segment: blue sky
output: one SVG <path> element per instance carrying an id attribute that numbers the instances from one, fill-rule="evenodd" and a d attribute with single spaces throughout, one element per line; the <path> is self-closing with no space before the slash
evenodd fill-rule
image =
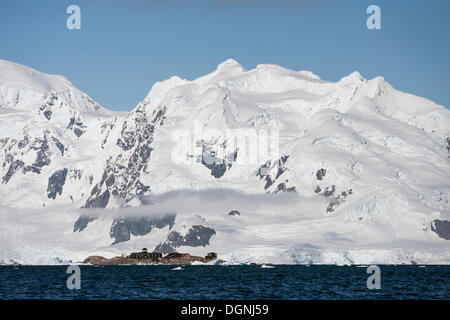
<path id="1" fill-rule="evenodd" d="M 144 98 L 154 83 L 174 75 L 191 79 L 213 71 L 218 63 L 232 57 L 249 70 L 261 63 L 272 63 L 296 70 L 311 70 L 323 79 L 335 81 L 357 69 L 366 79 L 381 75 L 396 88 L 431 99 L 450 108 L 450 34 L 450 1 L 396 0 L 292 0 L 280 1 L 258 0 L 207 0 L 203 1 L 139 0 L 116 1 L 112 0 L 1 0 L 0 5 L 0 58 L 17 62 L 44 72 L 64 75 L 76 86 L 87 93 L 105 107 L 120 110 L 130 110 Z M 71 3 L 81 7 L 81 30 L 67 30 L 66 25 L 66 9 Z M 381 30 L 367 30 L 366 25 L 366 9 L 372 3 L 381 7 Z"/>

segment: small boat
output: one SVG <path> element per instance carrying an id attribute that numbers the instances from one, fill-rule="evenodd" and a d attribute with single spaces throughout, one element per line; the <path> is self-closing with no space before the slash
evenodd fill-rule
<path id="1" fill-rule="evenodd" d="M 264 264 L 260 267 L 263 268 L 276 268 L 274 266 L 270 265 L 264 265 Z"/>

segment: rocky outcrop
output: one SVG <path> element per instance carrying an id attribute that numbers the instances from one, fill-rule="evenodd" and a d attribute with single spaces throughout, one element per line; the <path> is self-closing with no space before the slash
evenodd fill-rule
<path id="1" fill-rule="evenodd" d="M 317 180 L 321 181 L 326 174 L 326 169 L 322 168 L 320 169 L 316 172 L 316 176 Z"/>
<path id="2" fill-rule="evenodd" d="M 111 195 L 109 189 L 106 190 L 102 192 L 102 190 L 96 185 L 91 192 L 91 195 L 87 200 L 85 204 L 85 208 L 105 208 L 109 202 L 110 196 Z"/>
<path id="3" fill-rule="evenodd" d="M 338 206 L 345 201 L 345 200 L 348 196 L 352 194 L 352 189 L 349 189 L 349 190 L 341 192 L 341 194 L 336 196 L 332 198 L 327 208 L 327 212 L 329 213 L 333 212 L 336 208 Z"/>
<path id="4" fill-rule="evenodd" d="M 204 247 L 208 245 L 211 237 L 217 233 L 214 229 L 200 225 L 193 225 L 186 234 L 184 237 L 179 232 L 175 231 L 170 232 L 165 242 L 161 243 L 153 250 L 157 252 L 168 253 L 172 252 L 177 250 L 175 249 L 182 246 L 188 246 L 195 247 L 202 246 Z"/>
<path id="5" fill-rule="evenodd" d="M 43 114 L 44 117 L 48 120 L 50 120 L 52 116 L 53 113 L 52 108 L 58 101 L 59 97 L 57 95 L 54 91 L 52 91 L 49 96 L 46 102 L 39 108 L 39 112 Z M 60 105 L 62 105 L 62 102 L 60 102 Z"/>
<path id="6" fill-rule="evenodd" d="M 32 171 L 36 173 L 40 173 L 42 167 L 50 165 L 51 162 L 50 155 L 48 139 L 46 134 L 44 134 L 44 138 L 42 139 L 35 139 L 35 140 L 31 146 L 31 149 L 35 150 L 37 153 L 36 158 L 34 162 L 31 166 L 24 167 L 24 171 Z"/>
<path id="7" fill-rule="evenodd" d="M 47 193 L 47 197 L 50 199 L 55 199 L 57 194 L 61 195 L 66 179 L 68 171 L 67 168 L 63 168 L 65 169 L 59 170 L 57 171 L 50 176 L 48 183 Z"/>
<path id="8" fill-rule="evenodd" d="M 7 172 L 3 178 L 2 177 L 2 182 L 6 184 L 7 183 L 8 183 L 12 176 L 19 170 L 24 166 L 24 162 L 20 160 L 16 160 L 11 163 Z"/>
<path id="9" fill-rule="evenodd" d="M 268 190 L 277 180 L 281 175 L 288 170 L 286 163 L 289 157 L 288 155 L 285 155 L 276 161 L 272 162 L 272 160 L 268 161 L 258 169 L 257 176 L 261 179 L 265 180 L 264 190 Z M 276 193 L 283 191 L 295 191 L 295 187 L 287 187 L 286 184 L 289 180 L 285 180 L 284 182 L 278 184 L 274 191 Z"/>
<path id="10" fill-rule="evenodd" d="M 335 185 L 330 185 L 332 186 L 328 186 L 324 191 L 324 194 L 322 194 L 326 197 L 332 196 L 335 193 L 336 189 Z"/>
<path id="11" fill-rule="evenodd" d="M 64 146 L 57 138 L 53 137 L 52 136 L 52 141 L 54 142 L 56 146 L 59 150 L 61 154 L 61 156 L 64 156 L 65 147 Z"/>
<path id="12" fill-rule="evenodd" d="M 175 215 L 169 215 L 162 217 L 158 218 L 148 217 L 133 217 L 121 218 L 115 219 L 111 227 L 110 231 L 110 235 L 114 240 L 113 244 L 124 242 L 130 240 L 130 235 L 137 236 L 141 236 L 145 235 L 149 233 L 155 228 L 160 229 L 169 226 L 169 230 L 172 227 L 175 221 Z"/>
<path id="13" fill-rule="evenodd" d="M 69 123 L 67 127 L 67 129 L 72 130 L 77 137 L 81 137 L 84 134 L 86 126 L 83 123 L 81 119 L 81 116 L 76 114 L 71 117 Z"/>
<path id="14" fill-rule="evenodd" d="M 102 256 L 90 256 L 80 263 L 86 264 L 99 265 L 126 265 L 149 264 L 153 264 L 176 265 L 189 265 L 195 262 L 208 262 L 211 260 L 204 257 L 195 256 L 187 254 L 182 257 L 171 258 L 165 257 L 161 259 L 156 260 L 152 259 L 134 259 L 127 257 L 123 256 L 119 256 L 108 259 Z M 220 264 L 226 261 L 218 260 Z"/>
<path id="15" fill-rule="evenodd" d="M 433 221 L 431 225 L 431 230 L 437 234 L 440 238 L 442 238 L 446 240 L 450 240 L 450 221 L 444 220 L 439 220 L 437 219 Z"/>
<path id="16" fill-rule="evenodd" d="M 106 207 L 112 197 L 125 204 L 134 198 L 141 198 L 149 194 L 150 187 L 142 183 L 139 178 L 146 169 L 153 149 L 151 146 L 155 127 L 163 124 L 166 108 L 165 107 L 153 112 L 150 117 L 142 107 L 132 114 L 123 125 L 120 136 L 117 141 L 117 145 L 120 150 L 115 157 L 110 158 L 103 173 L 101 181 L 95 185 L 91 192 L 90 196 L 86 201 L 84 207 L 88 208 L 93 207 Z"/>
<path id="17" fill-rule="evenodd" d="M 214 146 L 218 142 L 210 142 L 202 141 L 198 143 L 200 143 L 202 147 L 202 164 L 206 167 L 211 170 L 211 175 L 218 179 L 224 175 L 226 171 L 230 169 L 232 165 L 236 160 L 238 151 L 236 150 L 232 153 L 228 154 L 222 159 L 218 157 L 216 152 Z M 226 145 L 227 141 L 220 144 L 221 151 L 226 152 Z"/>
<path id="18" fill-rule="evenodd" d="M 286 184 L 289 181 L 287 180 L 284 182 L 279 184 L 276 188 L 274 192 L 274 193 L 283 192 L 295 192 L 295 186 L 291 187 L 287 187 Z"/>
<path id="19" fill-rule="evenodd" d="M 240 216 L 240 212 L 237 210 L 231 210 L 228 214 L 229 216 L 233 216 L 237 215 Z"/>
<path id="20" fill-rule="evenodd" d="M 80 216 L 76 222 L 75 221 L 73 232 L 78 232 L 82 231 L 86 228 L 88 224 L 96 219 L 95 217 L 85 216 L 87 215 L 83 215 L 81 216 Z"/>

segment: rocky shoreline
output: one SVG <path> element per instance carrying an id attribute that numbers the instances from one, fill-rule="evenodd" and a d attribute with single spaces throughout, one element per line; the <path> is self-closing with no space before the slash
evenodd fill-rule
<path id="1" fill-rule="evenodd" d="M 157 260 L 153 259 L 134 259 L 127 257 L 120 256 L 114 257 L 109 259 L 101 256 L 90 256 L 80 263 L 86 264 L 99 265 L 105 266 L 106 265 L 130 265 L 147 264 L 151 264 L 184 265 L 189 265 L 195 262 L 200 262 L 204 263 L 213 261 L 215 260 L 208 259 L 204 257 L 188 255 L 184 257 L 168 258 L 165 257 Z M 218 265 L 226 261 L 221 260 L 217 260 Z"/>

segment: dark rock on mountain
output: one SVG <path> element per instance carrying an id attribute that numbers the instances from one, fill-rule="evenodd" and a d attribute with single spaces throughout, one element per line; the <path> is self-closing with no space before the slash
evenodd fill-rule
<path id="1" fill-rule="evenodd" d="M 35 139 L 31 147 L 32 149 L 37 151 L 37 155 L 35 160 L 33 164 L 31 165 L 34 167 L 39 168 L 39 172 L 42 167 L 50 165 L 51 162 L 50 157 L 49 146 L 47 138 L 47 135 L 45 134 L 43 139 Z"/>
<path id="2" fill-rule="evenodd" d="M 331 185 L 333 186 L 329 186 L 325 189 L 324 194 L 325 197 L 328 197 L 334 194 L 335 190 L 336 190 L 335 185 Z"/>
<path id="3" fill-rule="evenodd" d="M 52 111 L 50 110 L 45 110 L 44 112 L 44 116 L 49 120 L 51 119 Z"/>
<path id="4" fill-rule="evenodd" d="M 92 196 L 86 201 L 85 208 L 105 208 L 107 205 L 109 201 L 111 195 L 109 190 L 105 190 L 102 194 L 100 189 L 96 188 L 95 188 L 91 191 L 95 193 L 90 195 Z"/>
<path id="5" fill-rule="evenodd" d="M 342 197 L 338 196 L 333 198 L 332 199 L 329 204 L 327 208 L 327 212 L 333 212 L 337 206 L 341 203 L 341 198 Z"/>
<path id="6" fill-rule="evenodd" d="M 65 147 L 64 146 L 57 138 L 53 137 L 52 138 L 52 139 L 55 144 L 60 151 L 62 156 L 64 156 Z"/>
<path id="7" fill-rule="evenodd" d="M 341 194 L 337 196 L 333 197 L 329 204 L 327 208 L 327 212 L 329 213 L 333 212 L 336 208 L 338 206 L 345 201 L 345 200 L 348 196 L 352 194 L 352 189 L 349 189 L 349 190 L 341 192 Z"/>
<path id="8" fill-rule="evenodd" d="M 448 147 L 446 147 L 449 154 L 450 152 L 450 137 L 448 137 L 446 138 L 447 146 Z M 449 156 L 450 158 L 450 155 Z"/>
<path id="9" fill-rule="evenodd" d="M 316 172 L 316 176 L 317 180 L 322 180 L 323 178 L 326 174 L 326 169 L 322 168 L 320 169 Z"/>
<path id="10" fill-rule="evenodd" d="M 187 234 L 183 237 L 179 232 L 174 231 L 170 232 L 165 242 L 158 245 L 153 251 L 165 253 L 164 254 L 172 252 L 177 248 L 181 246 L 189 246 L 193 247 L 204 246 L 202 247 L 209 245 L 209 242 L 212 236 L 216 234 L 216 232 L 214 229 L 200 225 L 193 225 L 189 230 Z"/>
<path id="11" fill-rule="evenodd" d="M 437 234 L 440 238 L 442 238 L 446 240 L 450 240 L 450 221 L 444 220 L 439 220 L 437 219 L 433 221 L 431 225 L 431 230 Z"/>
<path id="12" fill-rule="evenodd" d="M 160 252 L 164 254 L 167 254 L 172 252 L 176 252 L 176 249 L 170 244 L 165 242 L 156 246 L 154 250 L 156 252 Z"/>
<path id="13" fill-rule="evenodd" d="M 40 107 L 40 111 L 43 113 L 44 117 L 48 120 L 50 120 L 53 113 L 52 110 L 52 105 L 53 107 L 58 99 L 58 97 L 55 92 L 51 92 L 51 93 L 47 101 Z"/>
<path id="14" fill-rule="evenodd" d="M 276 193 L 281 192 L 295 192 L 295 186 L 287 188 L 285 183 L 280 183 L 277 187 L 274 192 Z"/>
<path id="15" fill-rule="evenodd" d="M 217 153 L 214 149 L 214 143 L 209 143 L 205 141 L 201 141 L 200 143 L 202 147 L 202 164 L 206 167 L 211 170 L 211 175 L 215 177 L 215 178 L 219 178 L 223 176 L 227 170 L 231 168 L 234 161 L 236 161 L 237 155 L 237 150 L 234 152 L 229 154 L 223 159 L 217 158 Z M 219 146 L 224 152 L 226 149 L 226 140 Z"/>
<path id="16" fill-rule="evenodd" d="M 77 137 L 80 137 L 84 132 L 83 130 L 77 127 L 75 129 L 74 127 L 74 132 Z"/>
<path id="17" fill-rule="evenodd" d="M 103 150 L 105 145 L 108 140 L 111 130 L 114 128 L 117 121 L 117 117 L 113 117 L 115 118 L 111 121 L 105 121 L 101 126 L 101 132 L 103 136 L 104 134 L 104 138 L 102 142 L 101 147 Z"/>
<path id="18" fill-rule="evenodd" d="M 124 154 L 120 153 L 115 157 L 109 159 L 100 182 L 95 185 L 90 196 L 83 207 L 106 207 L 111 196 L 122 200 L 126 203 L 136 197 L 141 198 L 149 194 L 150 187 L 142 183 L 139 179 L 142 172 L 146 170 L 151 153 L 153 149 L 150 145 L 153 141 L 153 135 L 156 125 L 163 125 L 164 116 L 166 109 L 165 107 L 157 111 L 153 111 L 152 116 L 148 116 L 143 110 L 138 109 L 135 114 L 124 122 L 121 134 L 117 141 L 117 145 L 124 151 L 131 152 L 124 158 Z"/>
<path id="19" fill-rule="evenodd" d="M 0 148 L 4 149 L 3 148 L 5 147 L 9 140 L 9 138 L 4 138 L 0 139 Z"/>
<path id="20" fill-rule="evenodd" d="M 279 178 L 287 169 L 287 166 L 286 168 L 285 164 L 289 157 L 288 155 L 284 155 L 279 159 L 277 164 L 278 166 L 277 174 L 276 175 L 275 180 Z"/>
<path id="21" fill-rule="evenodd" d="M 238 215 L 240 216 L 240 212 L 237 210 L 231 210 L 228 214 L 229 216 L 233 216 Z"/>
<path id="22" fill-rule="evenodd" d="M 67 129 L 72 130 L 77 137 L 79 137 L 85 132 L 84 129 L 86 127 L 81 120 L 81 119 L 79 115 L 77 116 L 73 115 L 75 116 L 72 116 L 67 127 Z"/>
<path id="23" fill-rule="evenodd" d="M 111 174 L 105 181 L 105 183 L 107 187 L 111 187 L 114 183 L 115 182 L 115 178 L 114 174 Z"/>
<path id="24" fill-rule="evenodd" d="M 288 169 L 285 164 L 289 157 L 288 155 L 283 155 L 280 159 L 276 161 L 272 164 L 272 160 L 267 161 L 265 164 L 261 166 L 258 170 L 257 176 L 259 176 L 261 180 L 262 179 L 264 178 L 266 182 L 265 187 L 264 185 L 264 190 L 266 190 L 271 186 L 272 186 L 277 179 L 286 171 L 288 170 Z M 272 176 L 274 171 L 276 172 L 275 176 L 273 178 Z M 276 168 L 276 170 L 272 169 Z"/>
<path id="25" fill-rule="evenodd" d="M 25 134 L 23 140 L 19 141 L 18 144 L 18 148 L 21 149 L 25 148 L 29 143 L 30 142 L 28 134 Z"/>
<path id="26" fill-rule="evenodd" d="M 111 227 L 110 235 L 114 240 L 113 244 L 127 241 L 130 239 L 130 235 L 141 236 L 150 233 L 154 227 L 155 228 L 160 229 L 166 226 L 172 227 L 175 221 L 175 215 L 170 215 L 159 218 L 149 217 L 131 217 L 115 219 Z"/>
<path id="27" fill-rule="evenodd" d="M 8 183 L 8 182 L 14 174 L 24 166 L 24 162 L 23 162 L 20 160 L 15 160 L 15 161 L 11 163 L 7 172 L 3 178 L 3 183 Z"/>
<path id="28" fill-rule="evenodd" d="M 82 231 L 86 228 L 88 224 L 96 219 L 95 217 L 85 216 L 87 215 L 83 215 L 81 216 L 80 216 L 76 222 L 75 221 L 73 232 L 78 232 Z"/>
<path id="29" fill-rule="evenodd" d="M 54 173 L 50 177 L 48 182 L 47 195 L 49 199 L 55 199 L 57 194 L 61 195 L 66 179 L 68 170 L 65 168 L 61 170 L 59 170 Z"/>
<path id="30" fill-rule="evenodd" d="M 275 181 L 274 179 L 273 181 L 271 177 L 267 175 L 265 179 L 266 181 L 266 183 L 264 187 L 264 190 L 267 190 Z"/>
<path id="31" fill-rule="evenodd" d="M 271 160 L 269 160 L 258 169 L 257 177 L 258 176 L 259 176 L 261 180 L 264 177 L 268 176 L 271 163 Z"/>

